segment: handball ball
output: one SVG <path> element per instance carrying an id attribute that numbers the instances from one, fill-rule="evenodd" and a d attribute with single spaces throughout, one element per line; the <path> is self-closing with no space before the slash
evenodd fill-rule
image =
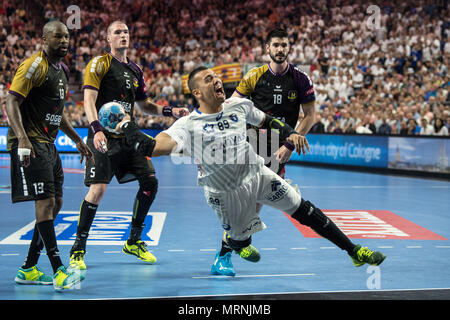
<path id="1" fill-rule="evenodd" d="M 107 131 L 113 132 L 116 127 L 118 123 L 122 121 L 125 115 L 124 108 L 119 103 L 115 102 L 110 102 L 103 105 L 99 111 L 98 117 L 101 124 Z"/>

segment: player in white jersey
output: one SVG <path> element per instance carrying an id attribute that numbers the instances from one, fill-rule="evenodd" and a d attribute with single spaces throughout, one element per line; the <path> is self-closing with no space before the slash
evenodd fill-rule
<path id="1" fill-rule="evenodd" d="M 255 108 L 250 100 L 238 98 L 226 99 L 221 79 L 210 69 L 199 67 L 189 74 L 188 86 L 199 103 L 199 108 L 188 116 L 177 120 L 169 129 L 158 134 L 155 139 L 147 137 L 131 122 L 123 121 L 118 127 L 124 132 L 128 142 L 139 152 L 153 157 L 182 152 L 194 158 L 199 167 L 198 182 L 204 189 L 207 202 L 215 212 L 225 231 L 227 244 L 243 258 L 253 262 L 259 261 L 260 255 L 257 249 L 251 245 L 252 234 L 265 228 L 256 209 L 257 203 L 268 205 L 285 212 L 301 223 L 312 228 L 316 233 L 329 240 L 350 255 L 356 267 L 365 264 L 378 265 L 386 258 L 384 254 L 353 244 L 347 236 L 318 208 L 308 201 L 302 199 L 300 194 L 288 183 L 264 165 L 264 160 L 258 156 L 247 139 L 246 123 L 272 130 L 278 130 L 282 138 L 295 146 L 298 153 L 305 153 L 309 147 L 306 138 L 300 135 L 289 126 Z M 229 270 L 228 275 L 236 275 L 229 256 L 218 262 L 223 270 Z"/>

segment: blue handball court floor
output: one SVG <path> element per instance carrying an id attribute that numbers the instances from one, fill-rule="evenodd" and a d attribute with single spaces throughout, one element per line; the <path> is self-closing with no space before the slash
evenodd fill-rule
<path id="1" fill-rule="evenodd" d="M 202 189 L 196 185 L 197 168 L 193 163 L 180 164 L 180 159 L 167 157 L 153 159 L 160 190 L 147 218 L 143 237 L 149 249 L 158 259 L 156 264 L 150 265 L 122 253 L 121 249 L 128 236 L 133 201 L 138 187 L 136 182 L 120 185 L 114 179 L 108 188 L 99 208 L 89 236 L 85 261 L 87 266 L 86 279 L 75 288 L 59 293 L 50 286 L 27 286 L 14 283 L 15 274 L 25 259 L 34 225 L 34 206 L 32 202 L 11 204 L 9 160 L 8 154 L 0 154 L 0 300 L 36 300 L 189 299 L 289 299 L 450 299 L 450 181 L 444 180 L 357 172 L 288 164 L 285 176 L 299 186 L 303 197 L 324 210 L 354 242 L 386 254 L 388 258 L 378 267 L 368 266 L 354 267 L 348 255 L 326 240 L 318 237 L 308 229 L 293 222 L 284 213 L 264 206 L 260 214 L 268 228 L 253 236 L 253 244 L 260 250 L 262 257 L 258 263 L 247 262 L 234 255 L 232 259 L 237 275 L 233 277 L 214 276 L 209 273 L 215 255 L 221 244 L 222 229 L 215 215 L 206 203 Z M 69 252 L 75 236 L 79 207 L 88 189 L 83 183 L 84 171 L 77 154 L 62 154 L 65 175 L 63 208 L 54 223 L 63 264 L 69 265 Z M 46 254 L 42 254 L 38 264 L 45 272 L 52 273 Z"/>

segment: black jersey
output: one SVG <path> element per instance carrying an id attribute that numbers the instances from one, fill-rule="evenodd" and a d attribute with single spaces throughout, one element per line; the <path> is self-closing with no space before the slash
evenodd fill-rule
<path id="1" fill-rule="evenodd" d="M 244 96 L 250 97 L 256 107 L 266 113 L 283 121 L 294 128 L 297 122 L 301 104 L 306 104 L 315 101 L 315 96 L 313 84 L 308 75 L 291 64 L 289 64 L 284 72 L 280 74 L 275 74 L 270 68 L 269 63 L 262 66 L 250 70 L 241 81 L 236 89 L 237 92 Z"/>
<path id="2" fill-rule="evenodd" d="M 145 90 L 145 84 L 142 70 L 134 63 L 130 61 L 127 63 L 121 62 L 109 53 L 105 53 L 104 55 L 95 57 L 86 66 L 84 78 L 83 88 L 87 88 L 97 90 L 98 94 L 96 102 L 96 107 L 97 111 L 106 103 L 114 101 L 120 103 L 131 117 L 134 121 L 133 111 L 135 101 L 145 100 L 147 97 Z M 105 131 L 107 135 L 111 134 Z"/>
<path id="3" fill-rule="evenodd" d="M 44 51 L 39 51 L 21 63 L 13 79 L 9 92 L 24 99 L 20 106 L 20 111 L 22 119 L 22 124 L 29 139 L 34 140 L 39 143 L 54 143 L 58 132 L 64 108 L 64 104 L 68 89 L 68 84 L 69 72 L 67 67 L 62 63 L 55 65 L 49 62 Z M 17 138 L 13 130 L 9 127 L 7 141 L 7 150 L 10 150 L 12 144 Z"/>
<path id="4" fill-rule="evenodd" d="M 257 108 L 270 115 L 281 120 L 294 128 L 297 123 L 301 104 L 306 104 L 315 101 L 315 96 L 313 84 L 308 75 L 291 64 L 289 64 L 284 72 L 280 74 L 273 73 L 268 63 L 259 67 L 252 69 L 246 74 L 235 90 L 240 94 L 249 97 Z M 258 131 L 257 140 L 257 150 L 258 154 L 264 157 L 273 155 L 273 152 L 285 142 L 280 139 L 277 146 L 274 146 L 270 143 L 272 138 L 270 132 L 267 132 L 266 139 L 267 147 L 266 154 L 263 154 L 261 148 L 261 129 L 253 128 Z"/>

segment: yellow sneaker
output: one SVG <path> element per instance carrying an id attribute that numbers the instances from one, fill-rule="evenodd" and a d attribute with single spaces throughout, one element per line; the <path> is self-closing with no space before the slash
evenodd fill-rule
<path id="1" fill-rule="evenodd" d="M 81 250 L 79 251 L 74 251 L 70 258 L 70 268 L 74 270 L 86 270 L 86 265 L 84 261 L 85 250 Z"/>
<path id="2" fill-rule="evenodd" d="M 84 276 L 78 271 L 71 272 L 67 270 L 64 266 L 60 266 L 56 272 L 53 277 L 53 285 L 55 290 L 59 291 L 65 289 L 69 289 L 80 283 L 83 279 L 84 281 Z"/>
<path id="3" fill-rule="evenodd" d="M 257 262 L 259 261 L 261 257 L 259 252 L 254 246 L 250 245 L 247 246 L 235 252 L 242 258 L 248 261 L 253 262 Z"/>
<path id="4" fill-rule="evenodd" d="M 139 240 L 134 244 L 129 245 L 127 240 L 122 250 L 124 253 L 136 256 L 139 259 L 148 263 L 154 263 L 157 261 L 156 257 L 147 250 L 145 242 Z"/>
<path id="5" fill-rule="evenodd" d="M 19 284 L 32 285 L 51 285 L 53 282 L 52 276 L 44 274 L 38 266 L 34 266 L 28 269 L 20 268 L 19 269 L 15 278 L 15 282 Z"/>

